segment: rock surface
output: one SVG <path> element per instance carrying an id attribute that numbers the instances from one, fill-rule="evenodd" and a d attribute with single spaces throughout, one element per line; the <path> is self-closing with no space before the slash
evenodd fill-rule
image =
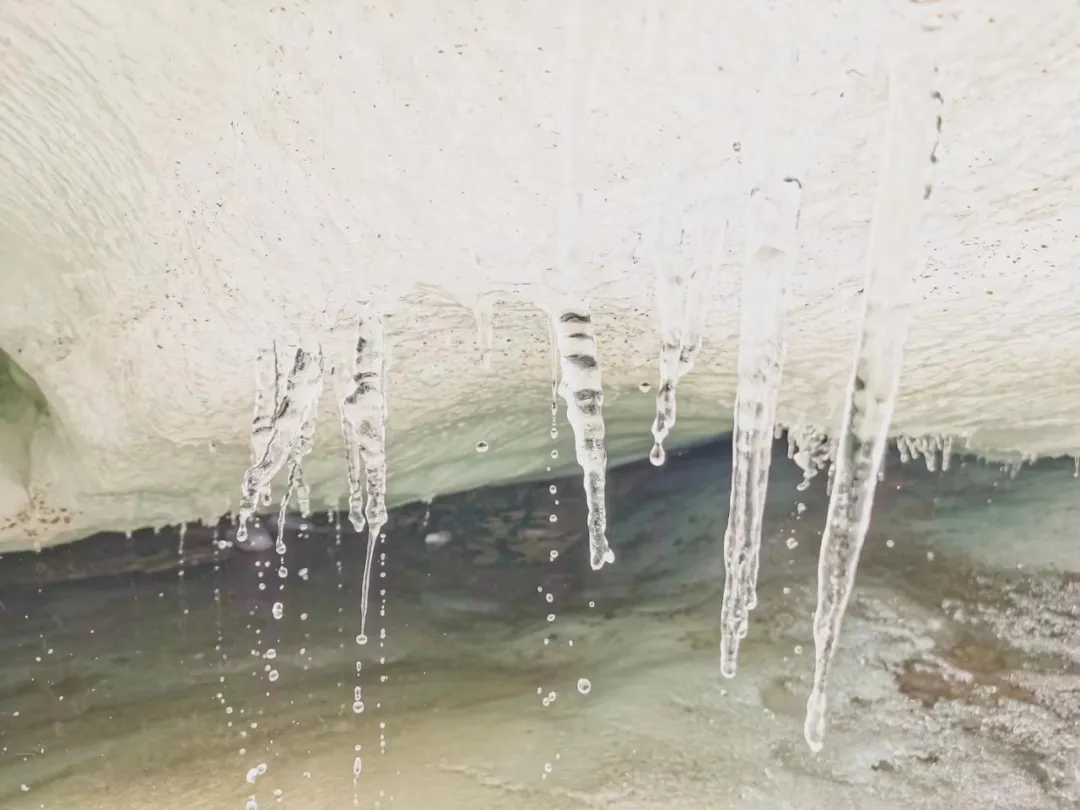
<path id="1" fill-rule="evenodd" d="M 751 181 L 763 173 L 796 175 L 803 185 L 799 254 L 789 301 L 789 351 L 779 419 L 788 424 L 834 425 L 851 355 L 888 87 L 881 54 L 896 45 L 894 13 L 924 4 L 882 3 L 880 14 L 853 0 L 740 4 L 605 0 L 584 6 L 574 32 L 588 45 L 581 60 L 567 59 L 569 5 L 476 3 L 465 10 L 326 2 L 163 5 L 120 0 L 5 3 L 0 17 L 0 549 L 52 544 L 103 530 L 215 516 L 235 507 L 247 458 L 255 349 L 313 332 L 340 348 L 360 302 L 375 302 L 390 311 L 390 501 L 397 503 L 496 481 L 569 470 L 574 457 L 565 428 L 550 459 L 551 357 L 543 304 L 550 289 L 592 296 L 613 458 L 647 453 L 652 400 L 636 386 L 657 375 L 650 233 L 669 214 L 731 220 L 728 249 L 708 289 L 706 343 L 695 370 L 682 385 L 673 444 L 724 432 L 734 397 L 741 217 Z M 988 0 L 970 8 L 941 64 L 944 132 L 895 433 L 958 435 L 976 453 L 1079 454 L 1080 280 L 1075 271 L 1080 210 L 1075 204 L 1080 158 L 1071 137 L 1080 127 L 1080 7 L 1065 1 Z M 561 193 L 559 145 L 568 98 L 582 97 L 585 113 L 572 141 L 583 210 L 570 273 L 554 273 Z M 335 504 L 346 487 L 333 397 L 326 395 L 308 477 L 317 500 Z M 495 307 L 493 368 L 479 364 L 472 306 L 492 289 L 511 303 Z"/>

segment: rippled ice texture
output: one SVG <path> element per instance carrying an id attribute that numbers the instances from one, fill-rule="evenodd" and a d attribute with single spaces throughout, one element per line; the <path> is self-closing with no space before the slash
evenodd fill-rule
<path id="1" fill-rule="evenodd" d="M 185 576 L 177 574 L 177 532 L 101 538 L 34 557 L 0 558 L 0 803 L 5 809 L 242 808 L 252 795 L 260 806 L 312 810 L 349 806 L 485 810 L 796 808 L 1059 808 L 1079 801 L 1080 726 L 1077 612 L 1080 562 L 1069 516 L 1080 492 L 1070 464 L 1024 469 L 1017 478 L 970 460 L 938 474 L 890 457 L 831 686 L 830 736 L 822 756 L 809 753 L 800 733 L 811 668 L 815 558 L 826 502 L 822 488 L 798 493 L 799 471 L 781 455 L 774 461 L 757 607 L 735 681 L 721 681 L 718 671 L 722 546 L 730 471 L 730 444 L 673 456 L 663 469 L 641 464 L 610 476 L 611 539 L 622 551 L 617 565 L 590 572 L 578 480 L 480 491 L 395 511 L 387 527 L 386 560 L 376 575 L 369 644 L 357 647 L 362 539 L 347 530 L 339 553 L 325 515 L 304 539 L 290 520 L 284 591 L 277 592 L 279 559 L 226 551 L 215 574 L 209 529 L 190 529 L 184 541 Z M 355 685 L 362 685 L 364 712 L 354 714 Z M 387 590 L 384 618 L 376 594 Z M 354 757 L 364 768 L 354 786 Z"/>

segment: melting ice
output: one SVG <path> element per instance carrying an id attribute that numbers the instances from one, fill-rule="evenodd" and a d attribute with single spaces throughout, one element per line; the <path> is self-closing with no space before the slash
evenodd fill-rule
<path id="1" fill-rule="evenodd" d="M 691 371 L 702 344 L 702 290 L 709 271 L 714 269 L 723 249 L 725 226 L 704 267 L 683 255 L 688 233 L 680 228 L 678 245 L 669 246 L 663 243 L 667 234 L 662 233 L 657 259 L 655 290 L 661 341 L 659 360 L 660 384 L 656 399 L 656 414 L 651 430 L 654 440 L 649 460 L 656 466 L 662 465 L 666 458 L 663 443 L 675 424 L 676 414 L 676 388 L 680 379 Z M 704 234 L 693 234 L 690 238 L 701 238 Z"/>
<path id="2" fill-rule="evenodd" d="M 606 512 L 605 497 L 607 456 L 604 442 L 605 430 L 602 411 L 603 401 L 602 383 L 593 324 L 588 312 L 583 306 L 563 311 L 552 320 L 561 371 L 560 393 L 567 404 L 567 417 L 575 436 L 576 458 L 583 471 L 588 511 L 588 527 L 590 546 L 590 563 L 594 571 L 615 560 L 606 537 Z"/>
<path id="3" fill-rule="evenodd" d="M 872 504 L 897 394 L 908 327 L 911 278 L 917 262 L 926 199 L 930 198 L 933 167 L 941 123 L 941 96 L 934 92 L 931 74 L 918 65 L 894 63 L 890 74 L 890 91 L 883 165 L 870 235 L 862 317 L 848 389 L 835 466 L 835 475 L 819 557 L 817 609 L 814 617 L 815 673 L 803 732 L 812 751 L 822 749 L 825 729 L 827 680 L 846 606 L 852 593 L 858 562 L 869 524 Z"/>
<path id="4" fill-rule="evenodd" d="M 729 517 L 725 538 L 726 577 L 722 611 L 721 673 L 727 677 L 735 676 L 739 642 L 748 633 L 748 613 L 755 605 L 762 526 L 784 352 L 785 292 L 794 254 L 801 193 L 799 181 L 790 178 L 770 183 L 751 192 L 746 254 L 742 279 L 741 320 L 737 394 L 734 418 L 733 471 Z"/>
<path id="5" fill-rule="evenodd" d="M 243 479 L 237 536 L 237 542 L 243 544 L 247 537 L 247 524 L 262 493 L 268 492 L 272 480 L 291 459 L 295 466 L 305 453 L 309 452 L 315 413 L 323 386 L 323 358 L 321 346 L 315 344 L 298 348 L 274 414 L 261 458 L 248 469 Z M 263 446 L 262 432 L 257 440 L 253 436 L 252 445 Z M 280 371 L 275 389 L 281 392 Z M 291 483 L 295 483 L 295 475 L 290 473 Z M 253 433 L 258 426 L 253 422 Z M 259 422 L 261 428 L 265 422 Z"/>
<path id="6" fill-rule="evenodd" d="M 360 319 L 351 372 L 340 401 L 341 422 L 347 457 L 349 481 L 349 518 L 358 534 L 368 525 L 368 541 L 362 587 L 360 642 L 366 641 L 366 623 L 371 573 L 375 549 L 388 516 L 385 500 L 387 475 L 386 444 L 387 403 L 385 381 L 385 334 L 382 316 L 376 313 L 365 313 Z"/>

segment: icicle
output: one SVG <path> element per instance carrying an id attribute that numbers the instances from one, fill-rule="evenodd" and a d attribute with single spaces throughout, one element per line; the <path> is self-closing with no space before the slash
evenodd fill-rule
<path id="1" fill-rule="evenodd" d="M 255 380 L 255 400 L 251 434 L 251 464 L 256 465 L 264 456 L 272 434 L 274 418 L 280 401 L 281 376 L 278 363 L 277 345 L 275 341 L 269 349 L 261 349 L 257 352 Z M 267 506 L 271 499 L 271 489 L 269 484 L 259 493 L 262 504 Z"/>
<path id="2" fill-rule="evenodd" d="M 756 587 L 762 528 L 771 459 L 774 428 L 784 355 L 784 322 L 787 279 L 794 257 L 801 188 L 797 180 L 789 178 L 751 192 L 748 241 L 742 281 L 739 378 L 734 418 L 734 453 L 729 516 L 725 539 L 726 578 L 721 617 L 721 673 L 730 679 L 736 672 L 739 642 L 748 633 L 748 612 L 756 606 Z"/>
<path id="3" fill-rule="evenodd" d="M 302 347 L 298 349 L 282 395 L 273 418 L 270 435 L 261 459 L 246 471 L 242 485 L 237 542 L 243 544 L 247 538 L 247 523 L 254 511 L 257 498 L 268 488 L 271 481 L 291 458 L 295 457 L 298 446 L 303 444 L 302 434 L 304 424 L 313 419 L 323 387 L 323 359 L 321 347 L 316 345 L 309 350 Z"/>
<path id="4" fill-rule="evenodd" d="M 814 752 L 822 749 L 826 720 L 826 692 L 829 669 L 836 650 L 841 624 L 854 584 L 858 562 L 868 528 L 875 489 L 897 394 L 908 327 L 911 278 L 917 264 L 925 200 L 930 197 L 932 172 L 941 125 L 941 97 L 932 87 L 931 76 L 916 59 L 904 63 L 894 60 L 890 73 L 888 118 L 883 169 L 878 190 L 868 252 L 863 313 L 848 390 L 837 458 L 835 480 L 819 557 L 817 610 L 814 617 L 815 673 L 804 728 L 807 743 Z"/>
<path id="5" fill-rule="evenodd" d="M 948 471 L 950 469 L 953 452 L 953 437 L 945 437 L 943 444 L 941 469 L 944 471 Z"/>
<path id="6" fill-rule="evenodd" d="M 590 315 L 583 307 L 567 310 L 553 319 L 552 324 L 559 355 L 561 374 L 560 393 L 567 404 L 567 418 L 574 432 L 577 462 L 583 470 L 588 512 L 588 526 L 590 546 L 590 563 L 594 571 L 615 560 L 606 537 L 606 511 L 605 498 L 607 457 L 604 442 L 605 430 L 602 411 L 603 393 L 594 330 Z"/>
<path id="7" fill-rule="evenodd" d="M 361 599 L 361 643 L 366 642 L 366 623 L 371 572 L 375 549 L 388 516 L 385 501 L 387 469 L 385 439 L 387 414 L 384 323 L 380 314 L 366 314 L 359 319 L 359 330 L 351 372 L 340 404 L 342 427 L 346 448 L 350 483 L 349 518 L 358 534 L 367 524 L 368 536 Z M 363 491 L 361 487 L 361 467 L 363 471 Z"/>
<path id="8" fill-rule="evenodd" d="M 718 240 L 709 249 L 711 254 L 704 267 L 686 255 L 687 233 L 680 229 L 679 244 L 661 248 L 658 252 L 655 285 L 655 295 L 660 327 L 661 345 L 659 359 L 660 383 L 656 399 L 656 411 L 651 430 L 655 442 L 649 457 L 655 467 L 664 464 L 666 458 L 663 443 L 676 421 L 676 388 L 679 381 L 692 370 L 702 343 L 702 289 L 710 271 L 715 268 L 722 253 L 726 231 L 726 222 Z M 707 235 L 699 233 L 696 238 L 705 243 Z"/>

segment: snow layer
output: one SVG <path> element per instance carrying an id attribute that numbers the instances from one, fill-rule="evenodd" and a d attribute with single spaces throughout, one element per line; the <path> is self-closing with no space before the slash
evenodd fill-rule
<path id="1" fill-rule="evenodd" d="M 591 61 L 574 158 L 582 199 L 573 278 L 555 277 L 567 8 L 480 0 L 467 7 L 327 2 L 159 4 L 120 0 L 16 0 L 0 7 L 0 352 L 0 507 L 0 548 L 60 542 L 100 529 L 215 515 L 236 506 L 248 457 L 254 357 L 259 348 L 314 335 L 332 348 L 345 345 L 360 302 L 389 306 L 389 504 L 572 465 L 572 452 L 549 458 L 550 361 L 544 304 L 549 290 L 591 297 L 605 384 L 608 449 L 613 461 L 648 452 L 652 402 L 636 386 L 656 374 L 650 233 L 671 212 L 731 217 L 728 258 L 711 280 L 702 354 L 681 387 L 675 445 L 728 429 L 736 377 L 738 284 L 747 178 L 767 167 L 799 178 L 804 188 L 798 251 L 789 294 L 788 351 L 779 421 L 836 428 L 854 337 L 886 94 L 883 54 L 905 3 L 831 0 L 753 4 L 597 0 L 578 21 Z M 1080 338 L 1075 133 L 1080 127 L 1080 7 L 1066 0 L 987 0 L 970 9 L 959 44 L 941 67 L 944 131 L 894 434 L 954 434 L 979 453 L 1080 454 Z M 324 429 L 304 470 L 317 504 L 348 493 L 337 432 Z M 495 308 L 492 370 L 479 363 L 472 305 L 491 289 L 515 303 Z M 335 424 L 329 396 L 318 423 Z"/>

